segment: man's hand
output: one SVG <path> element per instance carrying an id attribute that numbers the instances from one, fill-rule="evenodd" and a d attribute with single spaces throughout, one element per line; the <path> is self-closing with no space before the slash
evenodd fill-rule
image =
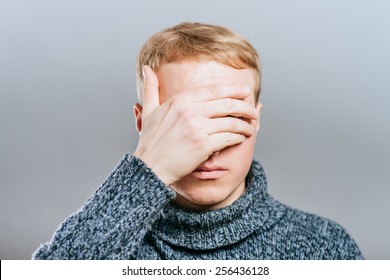
<path id="1" fill-rule="evenodd" d="M 251 93 L 249 88 L 241 85 L 216 85 L 197 89 L 176 95 L 161 105 L 159 101 L 159 85 L 157 76 L 149 66 L 144 66 L 145 77 L 142 116 L 142 129 L 139 142 L 134 155 L 146 163 L 165 184 L 170 185 L 178 181 L 195 170 L 199 165 L 208 159 L 210 155 L 227 147 L 239 144 L 244 141 L 246 136 L 252 136 L 255 132 L 255 128 L 246 121 L 241 119 L 258 119 L 258 113 L 252 105 L 240 99 L 248 97 Z"/>

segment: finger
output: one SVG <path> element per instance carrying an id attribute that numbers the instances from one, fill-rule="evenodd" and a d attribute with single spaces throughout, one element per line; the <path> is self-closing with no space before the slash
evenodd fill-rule
<path id="1" fill-rule="evenodd" d="M 239 144 L 243 142 L 246 138 L 244 135 L 227 132 L 220 132 L 222 133 L 218 133 L 210 135 L 210 140 L 208 145 L 209 155 L 211 155 L 215 152 L 219 151 L 227 147 Z"/>
<path id="2" fill-rule="evenodd" d="M 241 85 L 229 84 L 221 84 L 215 85 L 205 87 L 201 87 L 187 93 L 183 93 L 182 97 L 190 101 L 197 102 L 201 102 L 226 98 L 244 99 L 250 95 L 252 91 L 251 91 L 250 87 Z"/>
<path id="3" fill-rule="evenodd" d="M 149 66 L 145 65 L 143 66 L 144 78 L 144 83 L 143 104 L 143 108 L 142 113 L 143 117 L 147 116 L 148 115 L 152 112 L 158 107 L 160 106 L 159 97 L 159 83 L 157 75 L 154 72 Z"/>
<path id="4" fill-rule="evenodd" d="M 223 117 L 225 118 L 221 118 L 213 119 L 209 120 L 207 125 L 208 131 L 207 131 L 210 135 L 223 132 L 227 132 L 239 134 L 250 137 L 251 136 L 255 133 L 254 128 L 254 127 L 247 122 L 243 120 L 237 118 L 231 117 Z"/>
<path id="5" fill-rule="evenodd" d="M 229 116 L 241 117 L 251 119 L 258 119 L 258 111 L 253 105 L 245 101 L 231 98 L 223 98 L 225 99 L 214 100 L 202 103 L 202 106 L 205 113 L 205 116 L 211 118 L 215 118 Z"/>

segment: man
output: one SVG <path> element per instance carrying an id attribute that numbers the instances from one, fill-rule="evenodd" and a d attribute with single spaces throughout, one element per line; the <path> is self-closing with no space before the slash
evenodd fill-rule
<path id="1" fill-rule="evenodd" d="M 140 134 L 139 143 L 133 155 L 126 155 L 110 176 L 80 210 L 64 221 L 50 242 L 41 246 L 34 254 L 33 258 L 40 259 L 358 259 L 362 258 L 359 248 L 342 227 L 329 220 L 293 209 L 278 202 L 267 193 L 267 184 L 263 169 L 257 161 L 252 160 L 256 138 L 260 125 L 260 114 L 262 106 L 258 101 L 260 90 L 260 67 L 257 52 L 244 38 L 224 27 L 195 23 L 183 23 L 153 35 L 142 48 L 138 61 L 138 90 L 140 101 L 134 107 L 136 126 Z"/>

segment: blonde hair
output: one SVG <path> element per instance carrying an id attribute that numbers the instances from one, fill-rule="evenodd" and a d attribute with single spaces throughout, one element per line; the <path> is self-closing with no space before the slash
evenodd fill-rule
<path id="1" fill-rule="evenodd" d="M 261 89 L 261 76 L 260 61 L 257 52 L 247 40 L 242 36 L 225 27 L 215 25 L 196 23 L 184 22 L 169 28 L 167 28 L 153 35 L 149 39 L 143 46 L 137 60 L 137 83 L 138 95 L 140 102 L 142 102 L 143 88 L 143 76 L 142 69 L 143 65 L 149 65 L 155 72 L 162 63 L 177 62 L 186 60 L 209 61 L 214 61 L 238 69 L 242 69 L 251 68 L 255 73 L 255 100 L 257 103 Z"/>

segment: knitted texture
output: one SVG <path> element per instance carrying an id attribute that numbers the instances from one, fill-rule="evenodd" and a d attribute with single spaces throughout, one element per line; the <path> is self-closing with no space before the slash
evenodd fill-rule
<path id="1" fill-rule="evenodd" d="M 142 161 L 130 155 L 126 155 L 108 178 L 79 211 L 73 214 L 62 223 L 49 243 L 41 245 L 33 255 L 33 259 L 362 259 L 363 257 L 357 245 L 343 228 L 330 220 L 294 209 L 282 204 L 269 195 L 264 171 L 259 162 L 254 161 L 246 179 L 246 191 L 239 199 L 229 206 L 212 211 L 198 212 L 180 209 L 173 202 L 176 193 L 164 184 Z"/>

